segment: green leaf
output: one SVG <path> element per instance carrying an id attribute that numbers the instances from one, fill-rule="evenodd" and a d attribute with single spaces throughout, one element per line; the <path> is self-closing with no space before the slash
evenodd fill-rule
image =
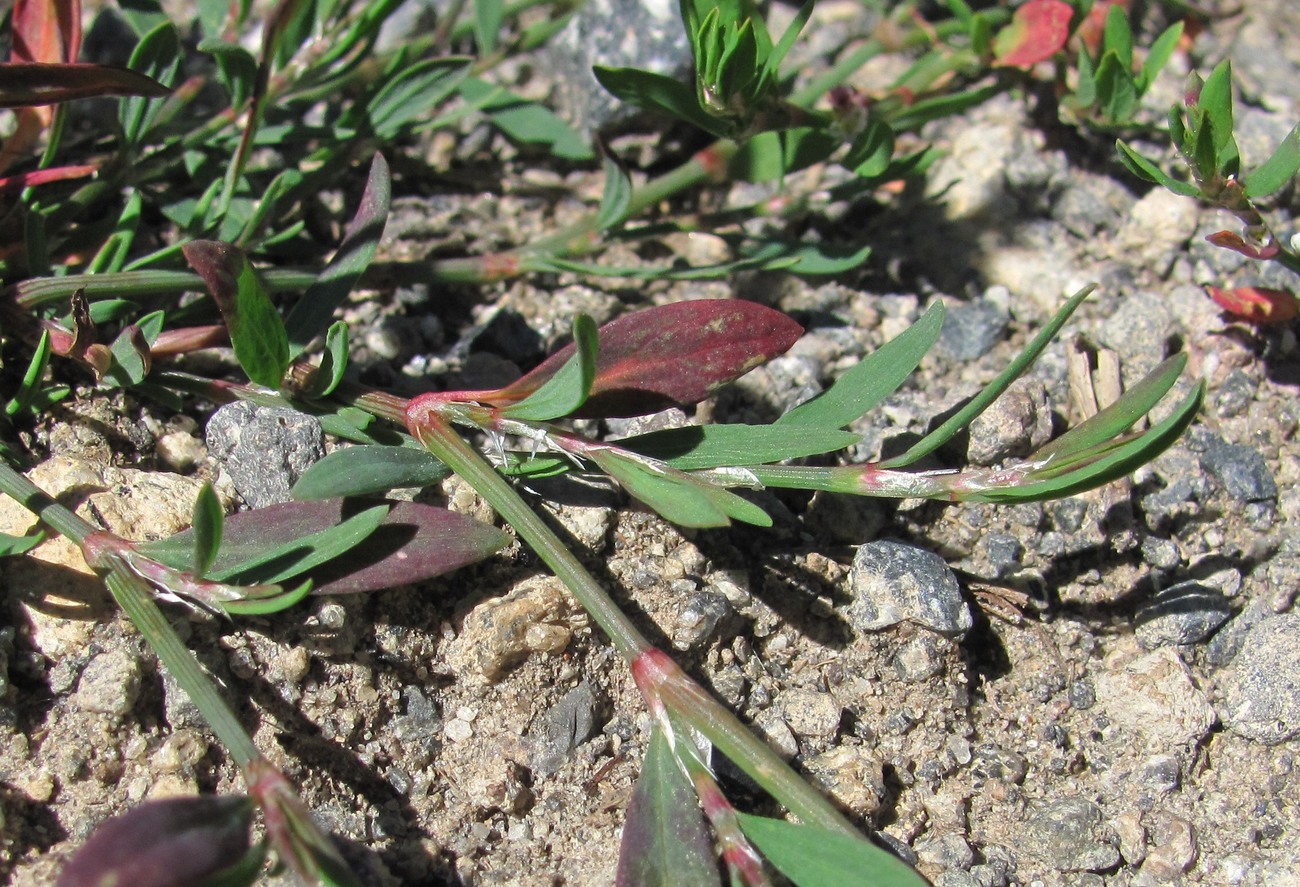
<path id="1" fill-rule="evenodd" d="M 479 55 L 484 56 L 490 54 L 496 49 L 499 33 L 504 16 L 504 3 L 500 0 L 476 0 L 473 4 L 474 14 L 474 33 Z"/>
<path id="2" fill-rule="evenodd" d="M 206 39 L 197 46 L 198 50 L 212 55 L 216 63 L 219 81 L 229 94 L 231 107 L 237 109 L 242 108 L 253 94 L 257 76 L 257 62 L 251 53 L 240 45 L 219 39 Z"/>
<path id="3" fill-rule="evenodd" d="M 1233 136 L 1233 116 L 1231 70 L 1230 60 L 1225 59 L 1214 69 L 1201 88 L 1196 105 L 1197 109 L 1204 114 L 1204 120 L 1210 125 L 1213 136 L 1213 146 L 1217 169 L 1225 170 L 1226 162 L 1235 158 L 1236 151 Z"/>
<path id="4" fill-rule="evenodd" d="M 379 494 L 401 488 L 423 488 L 443 480 L 449 472 L 446 466 L 421 447 L 361 445 L 336 450 L 310 466 L 293 486 L 292 495 L 299 501 Z"/>
<path id="5" fill-rule="evenodd" d="M 873 119 L 857 137 L 844 160 L 844 166 L 861 177 L 872 177 L 884 172 L 888 167 L 893 158 L 895 143 L 894 131 L 883 121 Z"/>
<path id="6" fill-rule="evenodd" d="M 284 324 L 266 292 L 256 272 L 242 251 L 230 244 L 218 241 L 192 241 L 184 246 L 182 251 L 189 263 L 203 279 L 223 315 L 237 360 L 251 381 L 269 388 L 278 388 L 290 361 L 289 344 Z"/>
<path id="7" fill-rule="evenodd" d="M 1019 502 L 1061 498 L 1084 492 L 1128 475 L 1166 450 L 1180 438 L 1199 412 L 1204 398 L 1204 382 L 1200 382 L 1171 415 L 1142 434 L 1098 445 L 1092 452 L 1075 452 L 1072 464 L 1059 466 L 1050 463 L 1039 471 L 1030 472 L 1024 481 L 1014 486 L 956 494 L 959 501 L 1000 502 Z"/>
<path id="8" fill-rule="evenodd" d="M 624 487 L 627 492 L 669 521 L 683 527 L 706 528 L 728 526 L 732 518 L 759 526 L 771 526 L 771 518 L 758 507 L 731 492 L 663 464 L 609 448 L 598 448 L 584 454 Z"/>
<path id="9" fill-rule="evenodd" d="M 714 856 L 710 834 L 700 808 L 693 785 L 675 759 L 668 738 L 657 726 L 653 731 L 632 798 L 627 809 L 614 887 L 707 887 L 720 884 L 720 872 Z"/>
<path id="10" fill-rule="evenodd" d="M 1032 461 L 1049 460 L 1070 463 L 1073 453 L 1086 450 L 1123 434 L 1152 409 L 1175 383 L 1186 365 L 1186 354 L 1178 354 L 1166 360 L 1115 401 L 1079 425 L 1047 444 L 1032 456 Z"/>
<path id="11" fill-rule="evenodd" d="M 597 230 L 605 231 L 625 221 L 633 193 L 633 187 L 631 178 L 615 156 L 607 150 L 602 150 L 602 164 L 604 175 L 604 187 L 596 221 Z"/>
<path id="12" fill-rule="evenodd" d="M 811 825 L 798 824 L 740 813 L 736 813 L 742 830 L 771 863 L 799 887 L 827 887 L 831 885 L 868 884 L 872 887 L 924 887 L 927 882 L 920 875 L 887 851 L 872 844 L 864 838 Z"/>
<path id="13" fill-rule="evenodd" d="M 43 329 L 37 345 L 34 350 L 17 392 L 5 405 L 4 410 L 5 417 L 12 419 L 32 407 L 37 401 L 41 391 L 42 381 L 52 353 L 52 349 L 49 329 Z"/>
<path id="14" fill-rule="evenodd" d="M 591 159 L 594 153 L 583 137 L 553 112 L 538 103 L 529 101 L 480 79 L 469 76 L 459 84 L 458 91 L 469 104 L 480 109 L 495 126 L 511 139 L 519 143 L 543 146 L 557 158 L 579 161 Z"/>
<path id="15" fill-rule="evenodd" d="M 645 110 L 655 111 L 690 123 L 719 138 L 729 137 L 733 128 L 725 121 L 708 113 L 701 107 L 696 90 L 668 76 L 633 68 L 614 68 L 597 65 L 593 70 L 597 80 L 605 89 L 620 99 Z"/>
<path id="16" fill-rule="evenodd" d="M 1122 140 L 1116 140 L 1116 146 L 1122 163 L 1131 172 L 1141 179 L 1158 184 L 1176 194 L 1187 197 L 1197 197 L 1201 193 L 1194 184 L 1172 178 L 1151 161 L 1130 147 Z"/>
<path id="17" fill-rule="evenodd" d="M 581 407 L 589 396 L 596 374 L 599 349 L 597 326 L 592 318 L 584 314 L 578 314 L 573 325 L 574 354 L 555 373 L 525 399 L 501 408 L 501 416 L 524 421 L 547 421 L 569 415 Z"/>
<path id="18" fill-rule="evenodd" d="M 1122 124 L 1130 121 L 1137 106 L 1138 91 L 1129 68 L 1113 52 L 1107 52 L 1101 59 L 1096 75 L 1096 87 L 1099 107 L 1102 118 L 1107 124 Z M 1114 12 L 1117 7 L 1110 7 Z"/>
<path id="19" fill-rule="evenodd" d="M 472 60 L 464 57 L 447 57 L 421 61 L 403 69 L 390 79 L 366 104 L 366 116 L 371 132 L 383 142 L 400 136 L 405 129 L 426 119 L 459 87 L 463 85 L 471 69 Z"/>
<path id="20" fill-rule="evenodd" d="M 772 49 L 764 64 L 766 69 L 774 74 L 785 57 L 795 44 L 799 35 L 808 22 L 815 4 L 815 0 L 806 0 L 778 42 Z"/>
<path id="21" fill-rule="evenodd" d="M 842 274 L 863 264 L 871 253 L 871 247 L 829 243 L 795 243 L 774 240 L 738 241 L 737 247 L 747 261 L 753 262 L 764 268 L 783 268 L 795 274 L 816 276 Z M 737 238 L 723 238 L 736 242 Z"/>
<path id="22" fill-rule="evenodd" d="M 1184 23 L 1179 21 L 1165 30 L 1154 42 L 1149 50 L 1145 61 L 1137 78 L 1138 94 L 1145 94 L 1174 53 L 1182 36 Z"/>
<path id="23" fill-rule="evenodd" d="M 775 422 L 777 428 L 799 429 L 799 433 L 811 428 L 843 428 L 867 413 L 903 384 L 937 340 L 944 322 L 945 308 L 943 301 L 937 301 L 919 320 L 902 333 L 862 360 L 819 396 L 790 410 Z"/>
<path id="24" fill-rule="evenodd" d="M 1095 287 L 1090 284 L 1071 297 L 1058 313 L 1038 333 L 1018 356 L 981 392 L 929 434 L 903 454 L 879 463 L 879 467 L 888 469 L 905 467 L 925 457 L 943 445 L 995 401 L 1015 379 L 1019 377 L 1047 346 L 1077 308 Z"/>
<path id="25" fill-rule="evenodd" d="M 128 67 L 168 87 L 172 85 L 180 65 L 181 51 L 179 36 L 174 26 L 169 22 L 163 22 L 143 36 L 132 53 Z M 133 147 L 139 144 L 147 132 L 161 107 L 163 99 L 158 98 L 131 97 L 120 104 L 119 118 L 123 131 L 123 145 Z"/>
<path id="26" fill-rule="evenodd" d="M 373 156 L 367 182 L 354 217 L 339 248 L 317 279 L 294 307 L 284 324 L 291 359 L 299 356 L 315 337 L 326 330 L 336 309 L 344 303 L 356 282 L 372 260 L 384 231 L 391 200 L 391 177 L 387 163 L 377 151 Z"/>
<path id="27" fill-rule="evenodd" d="M 347 368 L 349 356 L 348 331 L 349 327 L 346 321 L 336 321 L 327 332 L 321 363 L 313 377 L 313 386 L 306 394 L 307 398 L 318 399 L 328 397 L 342 381 Z"/>
<path id="28" fill-rule="evenodd" d="M 132 387 L 143 381 L 151 369 L 151 347 L 161 332 L 164 321 L 164 312 L 156 311 L 146 315 L 136 324 L 130 324 L 123 328 L 110 347 L 112 361 L 102 381 L 108 385 L 122 387 Z"/>
<path id="29" fill-rule="evenodd" d="M 312 580 L 306 580 L 293 589 L 279 590 L 264 596 L 250 596 L 240 599 L 219 601 L 218 605 L 229 615 L 253 616 L 258 615 L 268 615 L 284 611 L 300 602 L 309 595 L 313 587 Z M 270 589 L 279 589 L 279 585 L 271 585 Z"/>
<path id="30" fill-rule="evenodd" d="M 6 533 L 0 533 L 0 557 L 16 556 L 24 554 L 38 546 L 45 538 L 44 532 L 38 530 L 30 535 L 18 536 Z"/>
<path id="31" fill-rule="evenodd" d="M 1126 9 L 1118 5 L 1112 5 L 1108 10 L 1104 25 L 1103 45 L 1107 54 L 1113 52 L 1126 71 L 1131 72 L 1133 65 L 1133 39 Z"/>
<path id="32" fill-rule="evenodd" d="M 214 572 L 210 578 L 214 581 L 245 585 L 260 584 L 276 584 L 300 575 L 340 555 L 361 543 L 377 529 L 388 514 L 389 505 L 381 504 L 366 509 L 334 526 L 274 548 L 233 566 Z"/>
<path id="33" fill-rule="evenodd" d="M 717 467 L 758 465 L 838 451 L 854 445 L 860 441 L 860 435 L 827 426 L 794 430 L 778 426 L 729 425 L 691 426 L 657 431 L 618 440 L 617 446 L 663 461 L 680 470 L 712 469 Z"/>
<path id="34" fill-rule="evenodd" d="M 1244 182 L 1246 197 L 1257 199 L 1271 195 L 1287 184 L 1300 168 L 1300 124 L 1292 129 L 1267 160 L 1249 173 Z"/>
<path id="35" fill-rule="evenodd" d="M 61 103 L 81 99 L 108 96 L 127 96 L 162 97 L 171 92 L 167 86 L 137 72 L 121 68 L 91 64 L 37 63 L 5 63 L 0 68 L 0 109 Z"/>
<path id="36" fill-rule="evenodd" d="M 193 550 L 192 573 L 197 578 L 203 578 L 214 563 L 221 545 L 225 515 L 221 503 L 209 483 L 204 483 L 196 498 L 192 515 L 192 523 L 194 546 Z"/>

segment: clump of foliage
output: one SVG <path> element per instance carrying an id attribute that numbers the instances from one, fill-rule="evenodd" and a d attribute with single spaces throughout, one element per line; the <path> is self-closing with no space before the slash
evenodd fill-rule
<path id="1" fill-rule="evenodd" d="M 1070 495 L 1124 476 L 1171 445 L 1196 415 L 1199 386 L 1147 429 L 1139 424 L 1177 382 L 1184 358 L 1168 360 L 1113 404 L 1024 459 L 996 469 L 916 469 L 995 400 L 1044 348 L 1088 292 L 1077 293 L 990 385 L 903 454 L 877 463 L 811 465 L 858 442 L 846 429 L 902 385 L 938 338 L 945 311 L 941 303 L 815 398 L 766 426 L 704 425 L 609 441 L 579 435 L 569 419 L 637 416 L 695 403 L 792 347 L 803 331 L 782 313 L 743 301 L 692 301 L 631 312 L 599 328 L 588 316 L 574 319 L 571 344 L 511 385 L 491 390 L 434 392 L 408 398 L 360 386 L 348 376 L 349 330 L 334 314 L 372 268 L 392 198 L 389 157 L 403 140 L 479 117 L 509 137 L 575 163 L 595 156 L 580 138 L 544 107 L 521 100 L 489 79 L 493 62 L 541 42 L 554 24 L 526 25 L 525 8 L 488 0 L 383 54 L 373 46 L 397 3 L 276 3 L 253 53 L 240 40 L 251 27 L 249 4 L 199 3 L 197 56 L 157 8 L 138 3 L 123 13 L 138 37 L 127 70 L 75 65 L 80 9 L 75 0 L 18 0 L 11 20 L 15 63 L 0 67 L 0 99 L 23 112 L 4 161 L 24 168 L 0 182 L 16 199 L 1 228 L 5 336 L 29 343 L 29 367 L 4 408 L 10 423 L 30 422 L 69 390 L 50 373 L 56 356 L 91 373 L 101 389 L 127 388 L 180 409 L 186 396 L 287 406 L 317 414 L 328 432 L 349 443 L 303 475 L 292 503 L 226 517 L 211 489 L 198 495 L 190 531 L 156 543 L 133 542 L 96 528 L 36 488 L 16 469 L 26 454 L 6 442 L 0 488 L 73 542 L 205 717 L 246 780 L 247 798 L 204 798 L 144 806 L 106 825 L 65 867 L 59 884 L 253 884 L 271 857 L 313 884 L 357 883 L 284 777 L 261 754 L 157 603 L 184 604 L 230 617 L 286 611 L 309 594 L 354 593 L 419 581 L 492 556 L 510 537 L 503 531 L 442 509 L 383 499 L 390 489 L 427 486 L 454 472 L 471 485 L 564 583 L 627 662 L 655 723 L 623 836 L 619 884 L 721 884 L 721 867 L 735 884 L 768 884 L 768 862 L 798 885 L 919 884 L 922 878 L 870 840 L 643 635 L 520 494 L 511 480 L 572 472 L 602 473 L 667 520 L 688 528 L 772 522 L 746 491 L 779 488 L 950 501 L 1018 502 Z M 537 271 L 666 279 L 722 275 L 739 268 L 834 274 L 864 262 L 869 250 L 752 237 L 736 226 L 725 231 L 735 259 L 710 267 L 615 267 L 580 260 L 610 242 L 654 236 L 638 215 L 688 188 L 727 178 L 777 182 L 814 163 L 835 162 L 851 173 L 839 194 L 864 196 L 883 183 L 917 177 L 934 157 L 928 149 L 898 155 L 896 135 L 985 100 L 1008 86 L 1007 69 L 1021 72 L 1062 49 L 1069 32 L 1052 0 L 1033 0 L 1014 15 L 949 3 L 954 16 L 936 24 L 895 16 L 918 60 L 899 80 L 871 97 L 842 88 L 845 78 L 886 46 L 873 40 L 797 91 L 781 68 L 812 11 L 811 2 L 777 41 L 748 2 L 682 2 L 696 67 L 694 85 L 640 71 L 600 69 L 600 80 L 620 97 L 677 116 L 720 139 L 676 169 L 638 186 L 613 156 L 604 158 L 606 186 L 599 206 L 577 223 L 500 254 L 433 259 L 382 270 L 437 281 L 486 282 Z M 328 262 L 308 228 L 316 193 L 361 162 L 370 170 L 349 227 Z M 753 817 L 733 809 L 708 766 L 713 748 L 737 764 L 798 821 Z M 71 129 L 63 106 L 48 114 L 35 107 L 93 95 L 123 96 L 111 132 Z M 243 377 L 203 377 L 170 366 L 175 355 L 229 345 Z M 1132 60 L 1112 39 L 1090 64 L 1098 84 Z M 43 531 L 2 541 L 8 555 L 30 550 Z M 150 213 L 169 219 L 173 230 L 156 235 L 140 230 Z M 480 453 L 460 429 L 483 433 L 492 444 Z M 19 151 L 48 131 L 41 158 Z M 254 811 L 266 840 L 249 839 Z"/>

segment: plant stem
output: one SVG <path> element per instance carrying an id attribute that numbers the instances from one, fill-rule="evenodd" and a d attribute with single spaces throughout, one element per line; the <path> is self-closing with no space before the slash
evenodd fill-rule
<path id="1" fill-rule="evenodd" d="M 144 637 L 168 671 L 198 708 L 234 761 L 244 770 L 262 756 L 232 710 L 193 654 L 182 642 L 152 598 L 150 587 L 119 559 L 109 554 L 110 567 L 104 581 L 114 598 Z"/>
<path id="2" fill-rule="evenodd" d="M 503 477 L 447 423 L 429 411 L 420 422 L 409 422 L 409 429 L 425 447 L 474 488 L 516 531 L 566 586 L 607 636 L 621 655 L 631 663 L 652 647 L 572 553 Z"/>
<path id="3" fill-rule="evenodd" d="M 639 687 L 653 711 L 659 702 L 681 720 L 697 730 L 801 820 L 857 837 L 858 831 L 813 787 L 787 766 L 773 750 L 679 668 L 666 654 L 652 647 L 572 553 L 504 478 L 442 418 L 431 410 L 423 411 L 409 411 L 408 428 L 426 448 L 475 489 L 516 531 L 562 581 L 632 667 Z"/>

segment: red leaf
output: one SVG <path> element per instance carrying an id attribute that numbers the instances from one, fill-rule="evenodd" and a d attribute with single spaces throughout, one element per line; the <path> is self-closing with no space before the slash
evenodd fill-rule
<path id="1" fill-rule="evenodd" d="M 96 887 L 110 883 L 137 887 L 175 887 L 199 883 L 237 864 L 250 847 L 251 805 L 246 798 L 205 795 L 186 798 L 173 798 L 146 802 L 126 813 L 105 821 L 64 866 L 56 887 Z"/>
<path id="2" fill-rule="evenodd" d="M 1232 250 L 1252 259 L 1263 260 L 1272 259 L 1280 252 L 1280 248 L 1275 241 L 1260 245 L 1251 244 L 1239 235 L 1229 231 L 1221 231 L 1206 237 L 1207 241 L 1216 246 Z"/>
<path id="3" fill-rule="evenodd" d="M 64 166 L 37 170 L 9 177 L 0 178 L 0 194 L 46 183 L 84 177 L 93 174 L 98 169 L 98 165 L 88 164 L 86 165 Z"/>
<path id="4" fill-rule="evenodd" d="M 1300 301 L 1288 290 L 1253 287 L 1240 287 L 1226 290 L 1215 287 L 1207 287 L 1211 298 L 1222 308 L 1236 319 L 1260 325 L 1270 325 L 1288 322 L 1300 314 Z"/>
<path id="5" fill-rule="evenodd" d="M 1064 46 L 1069 36 L 1073 7 L 1063 0 L 1031 0 L 1016 10 L 1011 23 L 998 34 L 995 40 L 995 64 L 1026 69 L 1051 57 Z"/>
<path id="6" fill-rule="evenodd" d="M 595 378 L 589 398 L 574 417 L 623 417 L 641 415 L 700 402 L 719 388 L 786 351 L 802 335 L 802 327 L 781 312 L 750 302 L 726 300 L 701 300 L 675 303 L 634 312 L 609 322 L 599 330 L 599 354 Z M 499 407 L 523 400 L 555 374 L 574 353 L 573 344 L 557 352 L 513 385 L 475 398 Z"/>
<path id="7" fill-rule="evenodd" d="M 481 561 L 506 545 L 510 537 L 496 528 L 442 508 L 405 501 L 395 503 L 379 528 L 359 545 L 309 573 L 314 583 L 313 594 L 337 594 L 366 592 L 415 583 Z M 213 570 L 222 570 L 250 556 L 334 526 L 377 500 L 332 499 L 303 502 L 288 502 L 230 516 L 225 520 L 221 549 Z M 185 548 L 193 530 L 168 539 Z"/>
<path id="8" fill-rule="evenodd" d="M 1090 56 L 1095 59 L 1098 55 L 1110 7 L 1117 6 L 1127 11 L 1132 0 L 1096 0 L 1086 17 L 1076 31 L 1076 36 L 1087 50 Z"/>
<path id="9" fill-rule="evenodd" d="M 10 60 L 15 66 L 46 65 L 75 61 L 81 43 L 81 0 L 15 0 L 11 17 L 11 47 Z M 17 125 L 13 134 L 6 139 L 0 155 L 0 171 L 8 168 L 15 159 L 27 155 L 36 145 L 39 135 L 52 121 L 53 109 L 46 107 L 33 108 L 27 107 L 16 111 Z M 34 102 L 18 102 L 19 106 L 41 104 Z"/>

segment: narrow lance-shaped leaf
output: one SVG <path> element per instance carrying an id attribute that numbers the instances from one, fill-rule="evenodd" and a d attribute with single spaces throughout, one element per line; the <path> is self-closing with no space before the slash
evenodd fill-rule
<path id="1" fill-rule="evenodd" d="M 316 595 L 364 592 L 414 583 L 483 560 L 509 543 L 509 536 L 496 528 L 444 509 L 412 502 L 393 502 L 383 523 L 360 544 L 311 572 Z M 375 501 L 333 499 L 324 501 L 284 503 L 230 516 L 225 522 L 223 545 L 213 569 L 222 571 L 332 527 Z M 179 570 L 188 569 L 193 553 L 192 530 L 158 541 L 136 546 L 143 553 Z"/>
<path id="2" fill-rule="evenodd" d="M 202 578 L 209 571 L 217 556 L 221 545 L 225 514 L 221 504 L 210 484 L 204 482 L 195 501 L 192 517 L 192 525 L 194 542 L 192 571 L 195 577 Z"/>
<path id="3" fill-rule="evenodd" d="M 1300 168 L 1300 124 L 1292 129 L 1266 161 L 1248 174 L 1244 183 L 1247 197 L 1256 199 L 1269 196 L 1287 184 Z"/>
<path id="4" fill-rule="evenodd" d="M 168 87 L 146 75 L 129 69 L 93 64 L 7 64 L 0 67 L 0 107 L 9 108 L 48 105 L 80 99 L 105 96 L 128 96 L 161 97 L 171 92 Z"/>
<path id="5" fill-rule="evenodd" d="M 525 421 L 547 421 L 572 414 L 586 401 L 595 377 L 599 351 L 598 333 L 594 320 L 584 314 L 578 314 L 573 325 L 573 337 L 575 349 L 570 359 L 539 388 L 523 400 L 503 407 L 502 416 Z"/>
<path id="6" fill-rule="evenodd" d="M 623 487 L 630 494 L 669 521 L 683 527 L 703 528 L 728 526 L 732 518 L 759 526 L 771 526 L 771 519 L 761 508 L 721 487 L 668 466 L 652 462 L 603 446 L 585 454 Z"/>
<path id="7" fill-rule="evenodd" d="M 784 314 L 751 302 L 720 300 L 680 302 L 639 311 L 614 320 L 599 329 L 600 354 L 589 398 L 574 415 L 584 417 L 640 416 L 676 405 L 690 405 L 703 400 L 719 388 L 787 350 L 801 334 L 802 328 Z M 524 399 L 558 372 L 575 352 L 572 344 L 554 354 L 522 379 L 494 393 L 487 401 L 500 407 Z"/>
<path id="8" fill-rule="evenodd" d="M 798 824 L 739 813 L 738 817 L 744 833 L 777 868 L 799 887 L 827 887 L 831 885 L 868 884 L 872 887 L 924 887 L 927 883 L 920 875 L 894 856 L 863 838 L 810 825 Z"/>
<path id="9" fill-rule="evenodd" d="M 1088 286 L 1076 293 L 1008 366 L 973 399 L 902 455 L 880 462 L 880 468 L 897 468 L 909 465 L 937 450 L 995 401 L 1015 379 L 1019 377 L 1047 346 L 1061 328 L 1094 287 Z"/>
<path id="10" fill-rule="evenodd" d="M 320 399 L 329 396 L 343 380 L 349 361 L 348 324 L 344 321 L 338 321 L 331 325 L 326 334 L 325 347 L 322 353 L 321 363 L 313 376 L 312 385 L 305 395 L 310 398 Z"/>
<path id="11" fill-rule="evenodd" d="M 1116 146 L 1122 163 L 1136 176 L 1144 180 L 1158 184 L 1178 195 L 1188 197 L 1197 197 L 1201 191 L 1193 184 L 1173 178 L 1144 156 L 1132 148 L 1122 140 L 1116 140 Z"/>
<path id="12" fill-rule="evenodd" d="M 338 250 L 317 279 L 291 311 L 284 325 L 289 344 L 289 357 L 297 357 L 315 337 L 326 330 L 335 311 L 345 300 L 358 279 L 372 260 L 383 233 L 391 201 L 391 178 L 388 166 L 382 155 L 376 152 L 373 156 L 368 178 L 356 213 Z"/>
<path id="13" fill-rule="evenodd" d="M 1033 460 L 1053 460 L 1070 463 L 1074 454 L 1116 437 L 1129 429 L 1158 403 L 1177 380 L 1186 364 L 1186 354 L 1178 354 L 1165 361 L 1117 400 L 1074 428 L 1047 444 L 1034 454 Z"/>
<path id="14" fill-rule="evenodd" d="M 615 885 L 619 887 L 706 887 L 720 884 L 719 871 L 712 848 L 709 833 L 691 782 L 674 758 L 669 741 L 661 729 L 655 727 L 625 818 Z"/>
<path id="15" fill-rule="evenodd" d="M 171 22 L 163 22 L 142 37 L 132 54 L 129 64 L 130 68 L 163 85 L 170 86 L 179 69 L 181 50 L 179 36 Z M 135 146 L 148 130 L 162 103 L 158 98 L 132 97 L 121 103 L 119 117 L 123 129 L 125 146 Z"/>
<path id="16" fill-rule="evenodd" d="M 341 522 L 312 534 L 292 540 L 235 565 L 213 570 L 211 578 L 215 581 L 237 584 L 279 584 L 290 578 L 303 575 L 312 569 L 357 546 L 371 535 L 385 519 L 389 508 L 384 504 L 378 504 L 352 515 Z"/>
<path id="17" fill-rule="evenodd" d="M 603 231 L 621 223 L 625 220 L 633 192 L 633 187 L 630 176 L 610 150 L 601 143 L 604 178 L 604 187 L 596 221 L 597 229 Z"/>
<path id="18" fill-rule="evenodd" d="M 801 427 L 795 432 L 778 424 L 769 426 L 725 425 L 689 426 L 658 431 L 619 440 L 616 445 L 663 461 L 680 470 L 698 470 L 729 466 L 758 465 L 838 451 L 854 445 L 861 439 L 859 435 L 829 426 Z"/>
<path id="19" fill-rule="evenodd" d="M 937 301 L 926 313 L 906 330 L 862 360 L 819 396 L 791 410 L 777 420 L 776 427 L 823 428 L 843 428 L 864 415 L 900 387 L 937 340 L 944 322 L 945 308 L 943 301 Z"/>
<path id="20" fill-rule="evenodd" d="M 223 315 L 236 357 L 252 382 L 277 389 L 290 362 L 289 343 L 284 324 L 245 254 L 233 245 L 218 241 L 193 241 L 181 248 L 186 260 L 203 279 Z"/>
<path id="21" fill-rule="evenodd" d="M 374 495 L 401 488 L 421 488 L 442 480 L 449 472 L 445 465 L 422 448 L 396 446 L 365 445 L 337 449 L 309 467 L 294 485 L 293 496 L 299 502 L 337 497 Z"/>

